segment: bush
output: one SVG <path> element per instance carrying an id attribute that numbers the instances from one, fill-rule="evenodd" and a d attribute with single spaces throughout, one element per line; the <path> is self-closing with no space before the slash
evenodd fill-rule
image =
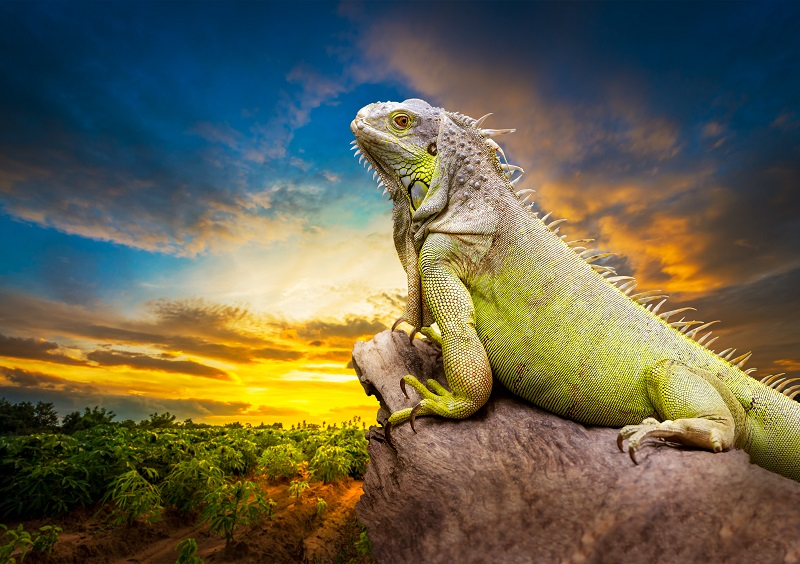
<path id="1" fill-rule="evenodd" d="M 268 479 L 273 480 L 279 477 L 290 477 L 296 474 L 297 470 L 297 466 L 303 459 L 303 453 L 293 444 L 289 443 L 285 443 L 265 448 L 258 462 L 259 473 L 265 475 Z"/>
<path id="2" fill-rule="evenodd" d="M 340 481 L 349 475 L 352 464 L 352 460 L 349 454 L 345 448 L 337 446 L 323 445 L 318 448 L 316 453 L 310 463 L 310 470 L 314 477 L 322 480 L 326 483 Z"/>
<path id="3" fill-rule="evenodd" d="M 227 545 L 233 540 L 234 530 L 238 525 L 253 523 L 264 517 L 271 519 L 273 515 L 273 510 L 276 504 L 272 499 L 267 499 L 263 492 L 251 481 L 239 481 L 232 484 L 225 484 L 209 492 L 205 499 L 206 506 L 200 523 L 210 522 L 210 533 L 224 534 Z"/>
<path id="4" fill-rule="evenodd" d="M 211 464 L 208 460 L 193 458 L 174 465 L 173 469 L 161 485 L 162 498 L 165 503 L 175 506 L 181 513 L 186 514 L 197 508 L 208 493 L 224 484 L 224 474 L 220 468 Z"/>
<path id="5" fill-rule="evenodd" d="M 112 483 L 112 488 L 106 495 L 103 500 L 111 499 L 114 506 L 112 515 L 114 524 L 118 525 L 124 523 L 129 525 L 143 518 L 146 522 L 151 523 L 160 519 L 162 510 L 160 493 L 157 487 L 148 482 L 135 468 L 131 470 L 118 476 Z M 157 473 L 150 467 L 141 469 L 152 479 L 157 478 Z"/>

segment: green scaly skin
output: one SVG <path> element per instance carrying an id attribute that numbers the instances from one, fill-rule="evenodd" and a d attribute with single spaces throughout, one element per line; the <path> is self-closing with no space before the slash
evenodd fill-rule
<path id="1" fill-rule="evenodd" d="M 417 406 L 392 413 L 387 428 L 426 414 L 465 419 L 483 406 L 489 397 L 494 376 L 512 392 L 549 411 L 585 424 L 620 427 L 619 448 L 627 438 L 631 458 L 647 438 L 660 438 L 717 452 L 733 447 L 745 449 L 756 464 L 800 482 L 800 405 L 740 370 L 749 355 L 722 358 L 701 344 L 707 336 L 694 341 L 699 322 L 669 321 L 672 315 L 656 314 L 663 302 L 653 292 L 629 296 L 636 281 L 610 276 L 614 270 L 591 264 L 605 255 L 565 244 L 554 224 L 547 225 L 524 205 L 509 178 L 517 167 L 502 166 L 492 136 L 512 131 L 480 129 L 481 121 L 433 107 L 416 98 L 401 103 L 375 103 L 362 108 L 350 126 L 356 137 L 354 149 L 365 158 L 393 199 L 394 242 L 408 277 L 409 295 L 403 319 L 433 338 L 432 322 L 441 330 L 442 357 L 449 390 L 429 379 L 427 386 L 409 374 L 401 382 L 416 389 L 422 398 Z"/>

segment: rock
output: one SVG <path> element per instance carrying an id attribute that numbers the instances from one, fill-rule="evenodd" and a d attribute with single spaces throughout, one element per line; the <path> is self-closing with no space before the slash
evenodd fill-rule
<path id="1" fill-rule="evenodd" d="M 616 429 L 586 426 L 555 416 L 517 398 L 497 384 L 489 403 L 471 418 L 458 421 L 426 417 L 416 419 L 416 435 L 407 423 L 391 429 L 396 451 L 380 440 L 381 433 L 370 429 L 370 461 L 356 513 L 366 527 L 377 562 L 754 562 L 800 562 L 800 484 L 751 464 L 746 453 L 735 450 L 717 454 L 655 443 L 638 452 L 639 466 L 616 448 Z M 408 386 L 409 400 L 400 392 L 399 379 L 407 373 L 446 384 L 437 347 L 420 338 L 411 342 L 405 333 L 386 331 L 354 346 L 352 363 L 366 392 L 377 396 L 381 404 L 377 421 L 384 421 L 390 412 L 415 405 L 419 398 Z"/>

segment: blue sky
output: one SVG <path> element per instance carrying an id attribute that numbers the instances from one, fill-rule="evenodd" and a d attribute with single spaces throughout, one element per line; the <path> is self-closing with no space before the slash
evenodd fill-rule
<path id="1" fill-rule="evenodd" d="M 518 128 L 503 144 L 510 159 L 526 168 L 525 187 L 537 189 L 537 206 L 569 220 L 570 234 L 593 237 L 618 255 L 615 264 L 640 279 L 640 287 L 667 289 L 676 304 L 698 306 L 700 318 L 723 319 L 720 343 L 755 352 L 752 362 L 760 371 L 800 372 L 800 300 L 793 291 L 800 283 L 800 9 L 793 3 L 643 3 L 135 2 L 0 2 L 0 397 L 53 401 L 60 411 L 104 404 L 126 417 L 139 418 L 159 409 L 213 422 L 373 417 L 375 408 L 345 366 L 353 340 L 376 333 L 400 313 L 406 282 L 391 244 L 389 206 L 348 151 L 350 119 L 366 103 L 415 97 L 477 117 L 491 111 L 494 126 Z"/>

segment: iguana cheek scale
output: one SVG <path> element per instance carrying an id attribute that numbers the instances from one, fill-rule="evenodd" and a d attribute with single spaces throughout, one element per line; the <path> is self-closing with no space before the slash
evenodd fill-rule
<path id="1" fill-rule="evenodd" d="M 413 387 L 423 399 L 414 407 L 392 413 L 385 429 L 422 415 L 465 419 L 487 402 L 494 377 L 514 393 L 554 413 L 588 424 L 622 427 L 617 441 L 621 450 L 625 439 L 634 462 L 637 449 L 649 438 L 660 438 L 717 452 L 733 447 L 746 449 L 755 463 L 800 482 L 800 407 L 792 398 L 800 392 L 799 380 L 770 376 L 758 381 L 742 370 L 751 353 L 735 357 L 735 350 L 712 352 L 707 323 L 674 318 L 693 308 L 661 312 L 666 298 L 658 292 L 634 292 L 636 281 L 596 262 L 609 254 L 585 247 L 593 240 L 567 241 L 559 232 L 562 221 L 538 217 L 528 206 L 532 191 L 515 189 L 522 169 L 508 163 L 492 137 L 513 131 L 481 128 L 485 117 L 477 120 L 412 99 L 401 103 L 374 103 L 361 109 L 351 124 L 355 150 L 393 200 L 394 243 L 408 278 L 408 298 L 403 319 L 439 343 L 449 390 L 430 379 L 426 385 L 407 374 L 400 385 Z M 430 328 L 435 320 L 442 337 Z"/>

